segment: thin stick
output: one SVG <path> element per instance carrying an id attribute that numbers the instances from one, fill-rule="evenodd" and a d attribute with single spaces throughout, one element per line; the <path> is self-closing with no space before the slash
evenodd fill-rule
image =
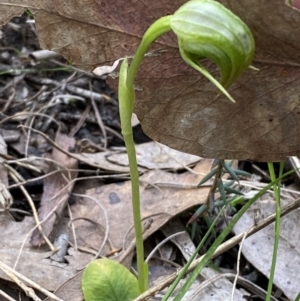
<path id="1" fill-rule="evenodd" d="M 65 301 L 59 298 L 55 295 L 34 282 L 28 278 L 11 268 L 0 260 L 0 268 L 3 270 L 5 270 L 13 274 L 20 279 L 25 282 L 32 287 L 38 290 L 50 298 L 51 298 L 57 301 Z"/>
<path id="2" fill-rule="evenodd" d="M 82 126 L 86 119 L 86 118 L 90 111 L 91 106 L 89 105 L 91 104 L 87 104 L 87 105 L 84 111 L 76 125 L 72 130 L 70 133 L 70 137 L 73 137 Z"/>
<path id="3" fill-rule="evenodd" d="M 201 283 L 201 284 L 189 298 L 184 301 L 187 301 L 194 300 L 195 296 L 199 294 L 202 290 L 213 284 L 217 281 L 223 278 L 232 279 L 236 278 L 236 274 L 230 273 L 222 273 L 210 279 L 208 279 Z M 239 284 L 253 294 L 254 294 L 260 297 L 264 300 L 267 294 L 267 292 L 257 285 L 246 279 L 240 276 L 238 276 L 238 284 Z M 275 297 L 271 297 L 273 301 L 278 301 Z"/>
<path id="4" fill-rule="evenodd" d="M 42 228 L 38 215 L 33 202 L 30 196 L 27 191 L 22 184 L 21 186 L 20 184 L 20 189 L 21 189 L 29 204 L 33 213 L 33 216 L 36 223 L 41 234 L 42 234 L 43 238 L 53 252 L 56 250 L 55 248 L 45 234 Z M 6 164 L 5 166 L 8 168 L 10 175 L 14 180 L 15 182 L 19 182 L 19 178 L 21 178 L 23 180 L 21 177 L 13 168 Z"/>
<path id="5" fill-rule="evenodd" d="M 72 225 L 70 225 L 74 240 L 74 247 L 77 251 L 78 249 L 77 239 L 75 227 L 73 223 L 70 224 Z M 67 205 L 69 216 L 70 216 L 70 220 L 73 221 L 73 215 L 69 204 Z"/>
<path id="6" fill-rule="evenodd" d="M 25 155 L 24 155 L 27 159 L 28 155 L 28 152 L 30 140 L 31 134 L 31 130 L 33 126 L 33 124 L 35 120 L 35 116 L 31 116 L 33 117 L 31 119 L 28 127 L 29 127 L 27 135 L 27 137 L 25 145 Z M 39 111 L 41 111 L 40 109 Z"/>
<path id="7" fill-rule="evenodd" d="M 5 292 L 0 289 L 0 295 L 4 297 L 6 299 L 10 301 L 17 301 L 11 297 L 5 293 Z"/>
<path id="8" fill-rule="evenodd" d="M 96 119 L 101 130 L 103 135 L 104 141 L 104 147 L 106 150 L 107 146 L 107 133 L 102 119 L 99 111 L 95 102 L 93 94 L 91 92 L 91 102 L 95 115 Z M 92 91 L 92 89 L 91 82 L 89 82 L 90 91 Z"/>
<path id="9" fill-rule="evenodd" d="M 117 105 L 117 104 L 116 100 L 112 99 L 112 98 L 105 94 L 100 94 L 96 92 L 91 91 L 77 87 L 76 87 L 69 84 L 67 86 L 66 84 L 66 89 L 68 92 L 76 94 L 85 98 L 90 98 L 92 94 L 94 98 L 97 101 L 103 101 L 111 103 Z M 56 89 L 62 85 L 60 82 L 51 79 L 45 78 L 39 78 L 35 76 L 31 76 L 27 78 L 33 82 L 45 85 L 52 85 L 56 86 L 55 90 Z"/>
<path id="10" fill-rule="evenodd" d="M 237 270 L 233 285 L 231 299 L 231 301 L 234 301 L 234 294 L 237 282 L 239 277 L 240 271 L 240 261 L 242 249 L 243 243 L 245 240 L 249 232 L 251 231 L 252 227 L 250 227 L 245 233 L 243 237 L 239 248 L 237 260 Z"/>
<path id="11" fill-rule="evenodd" d="M 6 112 L 9 108 L 11 104 L 14 99 L 16 94 L 16 90 L 14 88 L 12 93 L 13 94 L 11 94 L 6 102 L 5 106 L 4 107 L 1 112 L 2 114 Z"/>
<path id="12" fill-rule="evenodd" d="M 0 125 L 10 120 L 15 120 L 13 119 L 19 120 L 21 116 L 26 116 L 30 115 L 35 116 L 40 116 L 48 118 L 52 118 L 52 121 L 54 121 L 58 127 L 59 125 L 59 124 L 57 120 L 53 119 L 53 117 L 46 114 L 41 113 L 29 112 L 19 112 L 21 113 L 17 113 L 14 115 L 7 117 L 0 121 Z M 23 126 L 23 127 L 28 128 L 30 127 Z M 23 117 L 22 121 L 24 119 Z"/>
<path id="13" fill-rule="evenodd" d="M 178 232 L 173 234 L 166 238 L 157 245 L 156 246 L 151 252 L 148 256 L 145 261 L 146 262 L 148 263 L 149 261 L 157 250 L 163 245 L 167 242 L 175 237 L 176 237 L 185 233 L 187 231 L 180 231 L 182 232 Z"/>
<path id="14" fill-rule="evenodd" d="M 5 266 L 1 266 L 1 262 L 0 265 L 0 267 L 4 273 L 8 275 L 25 293 L 27 296 L 31 298 L 35 301 L 42 301 L 35 293 L 33 289 L 24 284 L 15 274 L 8 270 Z"/>

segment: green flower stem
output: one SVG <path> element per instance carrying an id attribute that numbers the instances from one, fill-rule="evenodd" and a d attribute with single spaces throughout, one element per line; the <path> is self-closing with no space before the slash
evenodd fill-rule
<path id="1" fill-rule="evenodd" d="M 133 216 L 135 228 L 136 244 L 137 264 L 139 287 L 141 293 L 148 289 L 148 272 L 145 266 L 144 261 L 143 234 L 141 219 L 140 204 L 139 178 L 139 176 L 136 157 L 136 153 L 133 139 L 132 134 L 124 135 L 125 143 L 128 155 L 130 169 L 131 179 L 132 200 L 133 210 Z"/>
<path id="2" fill-rule="evenodd" d="M 164 16 L 153 23 L 148 29 L 144 35 L 142 40 L 135 54 L 131 64 L 128 71 L 127 83 L 127 87 L 133 87 L 135 78 L 138 70 L 144 57 L 152 43 L 158 38 L 165 33 L 171 30 L 170 23 L 171 16 Z"/>
<path id="3" fill-rule="evenodd" d="M 137 264 L 139 288 L 141 293 L 147 289 L 148 285 L 148 273 L 147 268 L 144 263 L 144 253 L 143 244 L 142 229 L 140 207 L 139 175 L 138 171 L 135 147 L 133 137 L 131 122 L 131 117 L 133 108 L 134 96 L 132 89 L 128 89 L 126 84 L 128 67 L 128 62 L 127 58 L 122 63 L 119 74 L 119 110 L 121 123 L 122 133 L 124 137 L 125 144 L 127 151 L 129 163 L 131 179 L 132 203 L 136 242 Z"/>
<path id="4" fill-rule="evenodd" d="M 169 15 L 156 21 L 146 32 L 130 66 L 128 69 L 128 62 L 127 57 L 122 63 L 119 75 L 119 109 L 121 122 L 122 134 L 123 134 L 129 162 L 131 181 L 133 215 L 136 240 L 137 264 L 139 288 L 141 293 L 148 289 L 148 268 L 147 263 L 144 262 L 144 255 L 141 218 L 140 205 L 139 176 L 135 147 L 134 143 L 131 123 L 131 119 L 133 111 L 135 98 L 134 85 L 134 81 L 139 67 L 150 45 L 161 35 L 170 30 L 169 21 Z"/>
<path id="5" fill-rule="evenodd" d="M 221 70 L 221 77 L 224 81 L 227 87 L 239 77 L 244 69 L 248 68 L 253 56 L 254 50 L 254 42 L 251 33 L 245 24 L 226 9 L 215 1 L 195 1 L 190 1 L 183 8 L 178 10 L 173 16 L 164 16 L 153 23 L 145 33 L 129 68 L 127 57 L 122 63 L 119 76 L 119 103 L 122 134 L 123 134 L 128 155 L 132 186 L 132 201 L 136 239 L 137 262 L 138 272 L 138 280 L 141 293 L 147 289 L 148 276 L 147 265 L 144 261 L 144 256 L 141 219 L 140 206 L 139 177 L 134 143 L 131 125 L 131 119 L 134 107 L 135 98 L 134 81 L 140 66 L 149 48 L 154 41 L 162 35 L 171 30 L 177 35 L 181 54 L 183 59 L 190 65 L 200 72 L 219 88 L 229 99 L 233 100 L 223 86 L 218 82 L 202 67 L 197 63 L 199 59 L 206 57 L 213 59 L 219 66 Z M 219 30 L 223 32 L 223 25 L 220 27 L 215 27 L 220 23 L 219 16 L 229 24 L 228 22 L 233 22 L 227 31 L 227 35 L 220 39 L 219 35 L 215 36 L 214 32 Z M 197 23 L 207 22 L 206 15 L 208 15 L 209 23 L 212 27 L 212 36 L 217 37 L 217 41 L 207 38 L 207 34 L 202 35 L 203 26 Z M 218 12 L 217 22 L 211 22 L 211 13 L 214 17 L 216 9 Z M 182 25 L 188 18 L 192 18 L 188 27 Z M 197 9 L 197 15 L 195 19 L 189 14 Z M 243 50 L 242 52 L 235 48 L 237 43 L 242 46 Z M 235 38 L 231 31 L 238 33 L 239 39 Z M 205 40 L 204 46 L 198 47 L 203 41 L 203 37 Z M 221 44 L 219 40 L 223 41 L 225 38 L 226 42 Z M 207 30 L 207 25 L 203 27 Z"/>
<path id="6" fill-rule="evenodd" d="M 280 234 L 280 223 L 281 209 L 280 198 L 281 200 L 280 193 L 280 182 L 279 180 L 278 184 L 274 184 L 273 187 L 276 203 L 276 210 L 275 231 L 274 240 L 273 253 L 269 279 L 267 293 L 266 301 L 270 301 L 271 299 L 271 295 L 272 291 L 275 272 L 276 264 L 278 249 Z M 276 179 L 276 177 L 273 163 L 269 162 L 268 165 L 271 180 L 273 183 Z M 281 177 L 283 172 L 284 162 L 280 162 L 280 172 L 279 177 Z"/>

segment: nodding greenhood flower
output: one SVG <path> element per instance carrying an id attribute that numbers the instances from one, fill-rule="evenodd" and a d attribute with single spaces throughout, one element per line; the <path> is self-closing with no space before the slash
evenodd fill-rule
<path id="1" fill-rule="evenodd" d="M 212 82 L 225 94 L 233 101 L 234 101 L 224 88 L 227 88 L 238 79 L 245 70 L 249 67 L 254 55 L 255 45 L 252 33 L 244 22 L 221 4 L 213 0 L 191 0 L 179 8 L 170 18 L 170 26 L 178 38 L 179 47 L 182 58 L 191 66 L 200 72 Z M 204 58 L 208 58 L 215 62 L 220 69 L 221 75 L 220 83 L 202 66 L 200 65 L 199 61 Z"/>

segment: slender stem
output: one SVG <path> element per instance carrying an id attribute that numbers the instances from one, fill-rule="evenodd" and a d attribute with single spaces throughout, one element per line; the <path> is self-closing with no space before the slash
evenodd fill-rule
<path id="1" fill-rule="evenodd" d="M 139 177 L 137 163 L 136 154 L 132 131 L 131 123 L 132 109 L 133 111 L 134 95 L 132 89 L 128 89 L 126 85 L 128 66 L 127 57 L 123 62 L 120 69 L 119 76 L 119 109 L 122 132 L 124 139 L 128 157 L 130 170 L 133 214 L 134 223 L 136 240 L 137 265 L 138 273 L 138 278 L 139 288 L 141 293 L 147 289 L 148 283 L 148 275 L 147 268 L 144 263 L 144 254 L 142 233 L 142 229 L 140 207 Z"/>
<path id="2" fill-rule="evenodd" d="M 124 135 L 125 144 L 128 156 L 131 178 L 132 203 L 133 207 L 133 216 L 135 228 L 136 244 L 137 264 L 138 276 L 140 291 L 143 292 L 147 289 L 148 285 L 148 279 L 145 279 L 144 264 L 144 255 L 142 226 L 141 221 L 140 202 L 139 179 L 135 147 L 132 135 Z"/>
<path id="3" fill-rule="evenodd" d="M 280 194 L 280 181 L 278 184 L 274 184 L 273 187 L 276 203 L 276 210 L 275 231 L 274 240 L 273 253 L 271 267 L 269 280 L 268 285 L 266 301 L 270 301 L 271 299 L 271 295 L 272 291 L 275 272 L 276 264 L 278 249 L 280 233 L 280 217 L 281 213 Z M 268 165 L 271 180 L 273 183 L 276 179 L 276 177 L 273 163 L 269 162 Z M 283 171 L 284 162 L 281 162 L 280 169 L 280 175 L 278 176 L 281 176 Z"/>
<path id="4" fill-rule="evenodd" d="M 135 148 L 132 131 L 131 122 L 135 98 L 134 87 L 134 81 L 139 67 L 150 45 L 161 35 L 170 30 L 169 22 L 170 16 L 163 17 L 152 24 L 145 34 L 139 47 L 129 68 L 128 65 L 127 59 L 124 60 L 121 67 L 119 77 L 119 102 L 121 125 L 128 157 L 130 170 L 131 180 L 133 214 L 136 240 L 136 245 L 137 263 L 139 288 L 141 293 L 147 289 L 148 285 L 148 272 L 147 263 L 144 262 L 144 254 L 140 205 L 139 176 Z"/>
<path id="5" fill-rule="evenodd" d="M 142 40 L 135 54 L 131 64 L 128 71 L 127 83 L 127 87 L 133 87 L 135 77 L 142 61 L 150 46 L 156 39 L 165 33 L 171 30 L 170 24 L 170 20 L 171 16 L 165 16 L 155 21 L 148 29 L 144 35 Z"/>

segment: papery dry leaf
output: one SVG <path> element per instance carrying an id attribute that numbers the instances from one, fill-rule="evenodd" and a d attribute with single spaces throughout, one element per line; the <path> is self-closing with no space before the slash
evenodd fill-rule
<path id="1" fill-rule="evenodd" d="M 137 163 L 139 167 L 144 167 L 148 169 L 170 169 L 174 170 L 183 169 L 183 166 L 188 166 L 196 163 L 202 159 L 197 156 L 191 155 L 181 152 L 177 151 L 166 146 L 152 141 L 152 142 L 143 143 L 143 144 L 136 145 L 136 151 Z M 125 148 L 117 148 L 124 151 L 124 153 L 115 153 L 107 156 L 107 160 L 110 162 L 117 163 L 121 165 L 129 166 L 128 160 L 128 156 Z"/>
<path id="2" fill-rule="evenodd" d="M 169 240 L 171 242 L 176 245 L 187 262 L 191 258 L 192 254 L 196 251 L 196 248 L 187 230 L 187 228 L 182 222 L 179 218 L 174 218 L 167 222 L 160 230 L 164 235 L 166 237 L 170 237 L 176 233 L 183 232 L 184 230 L 184 233 L 177 235 Z M 162 247 L 163 248 L 164 244 Z"/>
<path id="3" fill-rule="evenodd" d="M 299 273 L 300 265 L 300 235 L 298 230 L 300 226 L 300 210 L 298 209 L 281 218 L 279 246 L 276 261 L 276 268 L 274 276 L 274 284 L 286 295 L 289 300 L 294 300 L 299 292 L 299 287 L 300 277 Z M 242 251 L 247 260 L 258 270 L 268 278 L 271 266 L 274 241 L 274 222 L 265 228 L 259 231 L 252 236 L 246 239 L 243 243 Z M 250 228 L 254 223 L 255 210 L 260 218 L 264 218 L 276 212 L 276 204 L 273 195 L 266 196 L 263 199 L 256 201 L 248 211 L 242 216 L 233 229 L 236 235 Z M 288 205 L 292 201 L 282 198 L 281 201 L 282 206 Z"/>
<path id="4" fill-rule="evenodd" d="M 78 168 L 78 161 L 75 159 L 68 156 L 54 147 L 51 158 L 54 162 L 50 162 L 48 172 L 50 173 L 56 170 L 60 170 L 60 171 L 49 176 L 44 179 L 44 189 L 39 210 L 39 218 L 41 221 L 45 219 L 47 220 L 41 224 L 42 228 L 46 236 L 49 236 L 52 232 L 55 225 L 57 225 L 61 217 L 63 211 L 67 204 L 71 192 L 75 183 L 73 180 L 77 177 L 77 172 L 68 170 L 73 170 Z M 74 138 L 65 135 L 58 132 L 56 133 L 55 143 L 68 152 L 70 148 L 74 148 L 76 142 Z M 30 242 L 33 246 L 38 246 L 44 243 L 43 237 L 37 228 L 35 229 L 32 235 Z M 54 210 L 54 211 L 50 217 L 47 216 Z"/>
<path id="5" fill-rule="evenodd" d="M 211 268 L 206 267 L 202 270 L 200 274 L 183 297 L 181 301 L 209 301 L 230 300 L 232 292 L 232 280 L 234 277 L 229 278 L 225 277 L 220 277 L 217 282 L 215 277 L 220 276 L 220 273 Z M 238 301 L 244 301 L 250 294 L 241 287 L 234 290 L 234 295 L 233 300 Z M 187 280 L 181 279 L 177 286 L 168 300 L 173 301 Z M 150 301 L 156 301 L 156 297 L 152 297 L 147 300 Z M 208 285 L 201 288 L 201 284 L 205 283 L 207 281 Z M 165 289 L 159 294 L 163 295 L 168 291 Z"/>
<path id="6" fill-rule="evenodd" d="M 114 154 L 114 152 L 110 151 L 105 151 L 107 152 L 91 153 L 84 153 L 74 154 L 74 158 L 75 157 L 79 160 L 91 166 L 93 166 L 102 170 L 116 173 L 129 173 L 130 170 L 128 166 L 122 166 L 118 164 L 116 164 L 107 160 L 107 156 L 108 157 Z M 146 169 L 140 168 L 139 169 L 140 172 L 144 172 L 145 170 Z"/>
<path id="7" fill-rule="evenodd" d="M 34 227 L 35 223 L 33 217 L 25 217 L 22 222 L 14 222 L 8 215 L 0 214 L 0 257 L 1 261 L 13 268 L 18 257 L 18 263 L 15 270 L 38 284 L 44 288 L 51 291 L 55 290 L 63 283 L 72 277 L 77 273 L 76 268 L 73 264 L 59 263 L 55 263 L 49 258 L 52 253 L 48 248 L 32 248 L 27 239 L 23 247 L 21 254 L 19 254 L 24 240 Z M 11 281 L 8 275 L 0 271 L 0 280 L 4 279 Z M 65 220 L 66 224 L 69 221 Z M 3 300 L 1 296 L 0 300 Z"/>
<path id="8" fill-rule="evenodd" d="M 91 248 L 98 250 L 103 241 L 106 226 L 105 217 L 103 210 L 91 197 L 97 200 L 101 199 L 101 204 L 105 210 L 108 218 L 110 243 L 108 243 L 101 254 L 107 257 L 109 249 L 119 249 L 123 247 L 123 241 L 127 232 L 126 247 L 134 237 L 134 232 L 127 233 L 131 226 L 133 231 L 133 222 L 131 196 L 131 184 L 129 180 L 124 182 L 105 185 L 86 191 L 86 195 L 91 198 L 85 198 L 71 207 L 73 219 L 79 218 L 74 223 L 77 236 L 77 242 L 79 246 Z M 188 189 L 164 187 L 156 188 L 155 182 L 169 182 L 181 184 L 194 184 L 195 187 L 203 177 L 202 175 L 196 175 L 188 172 L 181 174 L 175 174 L 159 170 L 154 170 L 144 174 L 140 179 L 141 183 L 141 213 L 144 218 L 148 217 L 153 219 L 150 229 L 145 232 L 145 236 L 147 237 L 156 231 L 172 217 L 191 207 L 205 202 L 206 200 L 209 188 L 193 189 Z M 198 163 L 197 168 L 201 170 L 201 173 L 205 174 L 211 169 L 212 160 L 203 160 Z M 89 220 L 79 220 L 83 217 Z M 147 187 L 149 183 L 155 184 Z"/>
<path id="9" fill-rule="evenodd" d="M 145 133 L 155 140 L 179 150 L 201 156 L 219 158 L 253 159 L 264 161 L 275 161 L 282 160 L 289 155 L 300 155 L 300 142 L 298 136 L 298 127 L 300 120 L 300 109 L 299 105 L 300 85 L 299 69 L 300 65 L 299 37 L 300 15 L 298 11 L 286 5 L 285 0 L 262 1 L 242 0 L 237 2 L 222 0 L 221 2 L 244 20 L 253 32 L 257 46 L 254 64 L 260 71 L 250 70 L 228 90 L 238 103 L 232 104 L 223 96 L 217 97 L 217 92 L 214 86 L 184 63 L 179 55 L 175 36 L 171 34 L 164 36 L 151 49 L 154 55 L 146 57 L 136 82 L 137 92 L 135 111 L 139 118 Z M 112 64 L 115 60 L 134 53 L 144 32 L 155 19 L 174 12 L 185 0 L 172 1 L 168 0 L 146 2 L 140 1 L 109 1 L 105 0 L 71 1 L 11 0 L 7 2 L 1 1 L 1 23 L 7 22 L 10 17 L 19 13 L 27 7 L 36 13 L 36 25 L 41 47 L 62 53 L 67 58 L 84 69 L 93 70 L 96 66 Z M 216 77 L 219 72 L 213 64 L 205 64 Z"/>

